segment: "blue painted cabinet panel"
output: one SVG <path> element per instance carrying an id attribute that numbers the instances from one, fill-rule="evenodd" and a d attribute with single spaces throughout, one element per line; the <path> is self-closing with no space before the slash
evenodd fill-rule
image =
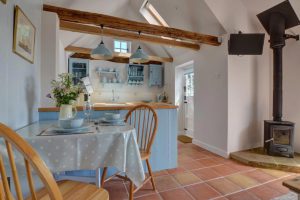
<path id="1" fill-rule="evenodd" d="M 163 85 L 164 67 L 162 65 L 158 65 L 150 64 L 149 67 L 149 87 L 150 87 L 154 86 L 163 87 Z"/>

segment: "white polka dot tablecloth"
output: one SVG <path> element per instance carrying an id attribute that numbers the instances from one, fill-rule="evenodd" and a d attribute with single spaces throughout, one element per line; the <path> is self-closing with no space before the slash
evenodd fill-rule
<path id="1" fill-rule="evenodd" d="M 54 121 L 40 121 L 16 131 L 35 148 L 42 158 L 48 167 L 53 172 L 59 172 L 77 170 L 93 170 L 102 167 L 115 167 L 120 171 L 126 173 L 127 177 L 131 179 L 136 186 L 140 186 L 143 182 L 145 178 L 144 171 L 138 145 L 136 141 L 136 133 L 134 128 L 128 125 L 124 126 L 98 126 L 97 130 L 95 126 L 90 126 L 89 133 L 65 135 L 43 136 L 37 136 L 40 132 L 49 130 L 58 123 Z"/>

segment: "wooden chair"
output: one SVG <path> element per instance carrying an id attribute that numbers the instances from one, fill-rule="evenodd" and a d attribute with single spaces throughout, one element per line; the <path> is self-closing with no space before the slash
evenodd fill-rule
<path id="1" fill-rule="evenodd" d="M 137 135 L 137 141 L 140 149 L 140 153 L 141 159 L 146 161 L 147 166 L 149 175 L 141 186 L 137 188 L 134 188 L 133 182 L 126 177 L 124 177 L 117 175 L 117 176 L 126 180 L 130 181 L 129 198 L 131 200 L 133 199 L 133 194 L 139 190 L 144 184 L 151 180 L 152 185 L 154 191 L 156 188 L 149 160 L 151 153 L 151 148 L 157 131 L 158 121 L 157 115 L 155 111 L 151 106 L 147 105 L 138 105 L 131 109 L 127 114 L 124 121 L 135 127 Z M 101 180 L 102 188 L 105 181 L 105 179 L 107 172 L 107 168 L 104 168 Z"/>
<path id="2" fill-rule="evenodd" d="M 28 186 L 32 197 L 26 198 L 35 200 L 40 199 L 46 200 L 49 199 L 54 200 L 71 199 L 80 199 L 85 200 L 89 199 L 108 200 L 109 196 L 107 191 L 103 189 L 100 189 L 93 185 L 78 182 L 70 181 L 64 181 L 56 183 L 51 173 L 43 161 L 35 150 L 20 136 L 8 127 L 0 123 L 0 138 L 3 138 L 6 148 L 9 161 L 9 165 L 11 169 L 12 174 L 12 178 L 15 186 L 16 196 L 18 200 L 24 200 L 23 196 L 21 186 L 15 161 L 14 157 L 13 148 L 19 152 L 24 158 L 24 162 L 26 170 L 27 176 Z M 0 187 L 0 200 L 13 200 L 14 198 L 12 193 L 11 193 L 7 179 L 6 169 L 4 165 L 4 161 L 0 151 L 0 170 L 1 174 Z M 41 180 L 45 187 L 37 192 L 35 191 L 33 178 L 31 172 L 33 169 Z"/>

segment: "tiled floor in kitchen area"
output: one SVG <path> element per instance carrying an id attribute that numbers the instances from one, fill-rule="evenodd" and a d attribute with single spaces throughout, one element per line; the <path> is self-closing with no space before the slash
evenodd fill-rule
<path id="1" fill-rule="evenodd" d="M 276 197 L 282 196 L 290 191 L 281 184 L 283 180 L 297 176 L 297 174 L 274 170 L 266 169 L 261 169 L 242 165 L 234 161 L 222 158 L 192 144 L 188 144 L 178 143 L 178 153 L 179 165 L 177 169 L 167 170 L 155 173 L 155 180 L 157 188 L 157 192 L 153 192 L 150 182 L 135 194 L 135 200 L 193 200 L 212 199 L 221 200 L 226 199 L 233 200 L 263 200 L 272 199 Z M 110 200 L 119 200 L 128 199 L 128 185 L 120 180 L 112 180 L 106 183 L 105 188 L 110 192 Z"/>

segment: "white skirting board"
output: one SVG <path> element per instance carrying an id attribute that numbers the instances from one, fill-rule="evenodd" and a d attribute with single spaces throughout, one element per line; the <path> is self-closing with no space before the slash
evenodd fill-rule
<path id="1" fill-rule="evenodd" d="M 194 144 L 209 151 L 225 158 L 229 158 L 229 153 L 223 150 L 208 144 L 202 142 L 196 139 L 193 139 L 192 142 Z"/>

